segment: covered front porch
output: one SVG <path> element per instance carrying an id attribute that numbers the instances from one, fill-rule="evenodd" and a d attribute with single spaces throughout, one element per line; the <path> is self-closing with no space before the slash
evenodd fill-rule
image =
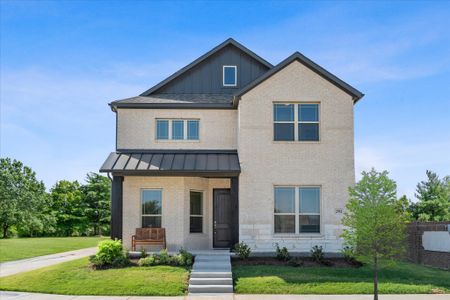
<path id="1" fill-rule="evenodd" d="M 188 250 L 200 250 L 223 249 L 229 248 L 239 241 L 238 189 L 240 168 L 236 151 L 230 150 L 221 150 L 217 151 L 207 150 L 154 150 L 145 152 L 125 151 L 111 153 L 102 168 L 102 172 L 111 172 L 113 181 L 112 186 L 112 201 L 111 236 L 122 240 L 125 247 L 131 250 L 131 240 L 137 228 L 148 227 L 156 228 L 160 227 L 165 228 L 167 248 L 171 251 L 176 251 L 182 247 Z M 151 252 L 159 248 L 153 246 L 141 246 Z"/>

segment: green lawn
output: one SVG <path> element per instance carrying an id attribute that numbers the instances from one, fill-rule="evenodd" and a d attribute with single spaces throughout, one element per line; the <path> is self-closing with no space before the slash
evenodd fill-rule
<path id="1" fill-rule="evenodd" d="M 243 294 L 369 294 L 373 292 L 373 277 L 371 269 L 367 266 L 359 268 L 306 267 L 270 266 L 234 266 L 233 271 L 233 276 L 235 280 L 235 292 Z M 419 294 L 445 292 L 450 293 L 450 272 L 403 262 L 399 262 L 394 265 L 383 269 L 379 276 L 379 292 L 385 294 L 403 294 L 408 293 Z"/>
<path id="2" fill-rule="evenodd" d="M 120 269 L 94 270 L 89 267 L 87 258 L 84 258 L 24 273 L 1 278 L 0 283 L 0 290 L 35 292 L 63 294 L 78 295 L 143 295 L 166 296 L 184 295 L 187 289 L 188 272 L 185 268 L 179 267 L 164 266 L 144 267 L 131 267 Z"/>
<path id="3" fill-rule="evenodd" d="M 49 238 L 22 238 L 0 239 L 0 262 L 10 261 L 44 255 L 62 252 L 96 246 L 100 240 L 107 239 L 106 237 L 51 237 Z"/>

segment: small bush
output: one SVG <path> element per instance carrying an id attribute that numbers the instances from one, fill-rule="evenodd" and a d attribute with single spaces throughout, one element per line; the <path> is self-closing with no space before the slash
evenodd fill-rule
<path id="1" fill-rule="evenodd" d="M 242 241 L 242 242 L 236 244 L 234 248 L 236 253 L 239 257 L 239 258 L 243 260 L 247 260 L 249 257 L 251 253 L 251 248 L 246 244 Z"/>
<path id="2" fill-rule="evenodd" d="M 96 255 L 90 257 L 90 261 L 95 268 L 118 267 L 123 267 L 129 264 L 129 259 L 128 255 L 124 250 L 120 240 L 106 240 L 99 243 L 98 247 L 99 249 Z"/>
<path id="3" fill-rule="evenodd" d="M 276 245 L 276 257 L 277 259 L 282 261 L 286 261 L 290 260 L 291 257 L 287 248 L 285 247 L 280 248 L 278 242 Z"/>
<path id="4" fill-rule="evenodd" d="M 148 255 L 145 248 L 142 247 L 140 253 L 140 258 L 144 258 L 148 256 Z"/>
<path id="5" fill-rule="evenodd" d="M 347 262 L 352 263 L 355 261 L 355 256 L 354 249 L 352 247 L 346 246 L 341 250 L 341 255 L 342 253 L 343 257 Z"/>
<path id="6" fill-rule="evenodd" d="M 144 258 L 140 258 L 138 262 L 138 265 L 141 266 L 152 266 L 157 265 L 157 262 L 160 262 L 156 260 L 156 256 L 154 255 L 150 255 Z"/>
<path id="7" fill-rule="evenodd" d="M 314 261 L 318 263 L 322 263 L 324 262 L 324 258 L 323 247 L 321 246 L 316 246 L 318 245 L 314 246 L 313 246 L 310 252 L 313 260 Z"/>
<path id="8" fill-rule="evenodd" d="M 193 263 L 193 255 L 183 249 L 180 249 L 179 253 L 175 255 L 171 256 L 168 254 L 167 250 L 161 250 L 159 254 L 153 254 L 148 256 L 144 258 L 139 259 L 138 264 L 140 266 L 151 266 L 162 265 L 185 266 L 191 266 Z"/>

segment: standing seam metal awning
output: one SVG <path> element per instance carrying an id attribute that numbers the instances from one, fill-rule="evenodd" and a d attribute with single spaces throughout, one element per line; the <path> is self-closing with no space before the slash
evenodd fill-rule
<path id="1" fill-rule="evenodd" d="M 214 177 L 220 177 L 237 176 L 240 172 L 239 158 L 236 150 L 155 150 L 151 151 L 136 151 L 112 152 L 101 167 L 100 172 L 109 172 L 124 175 L 142 175 L 165 176 L 191 176 Z"/>

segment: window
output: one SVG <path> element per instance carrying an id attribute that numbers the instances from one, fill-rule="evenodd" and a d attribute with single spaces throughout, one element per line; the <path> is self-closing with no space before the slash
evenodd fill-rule
<path id="1" fill-rule="evenodd" d="M 187 139 L 190 140 L 198 140 L 199 138 L 199 121 L 197 120 L 188 120 L 187 123 Z"/>
<path id="2" fill-rule="evenodd" d="M 302 104 L 282 103 L 274 104 L 274 141 L 319 141 L 319 104 Z"/>
<path id="3" fill-rule="evenodd" d="M 157 139 L 162 140 L 167 140 L 169 137 L 169 121 L 167 120 L 157 120 Z"/>
<path id="4" fill-rule="evenodd" d="M 199 120 L 193 119 L 156 119 L 156 140 L 199 140 Z"/>
<path id="5" fill-rule="evenodd" d="M 172 120 L 172 139 L 175 140 L 180 140 L 184 139 L 184 121 L 182 120 Z"/>
<path id="6" fill-rule="evenodd" d="M 306 233 L 320 233 L 320 187 L 275 187 L 274 192 L 274 233 L 287 233 L 291 234 Z"/>
<path id="7" fill-rule="evenodd" d="M 236 86 L 237 84 L 237 66 L 223 66 L 223 86 Z"/>
<path id="8" fill-rule="evenodd" d="M 146 227 L 159 228 L 161 227 L 162 205 L 162 190 L 156 189 L 147 189 L 142 191 L 141 197 L 142 209 L 142 227 Z"/>
<path id="9" fill-rule="evenodd" d="M 190 233 L 202 233 L 203 231 L 203 213 L 202 192 L 191 191 L 190 194 Z"/>

